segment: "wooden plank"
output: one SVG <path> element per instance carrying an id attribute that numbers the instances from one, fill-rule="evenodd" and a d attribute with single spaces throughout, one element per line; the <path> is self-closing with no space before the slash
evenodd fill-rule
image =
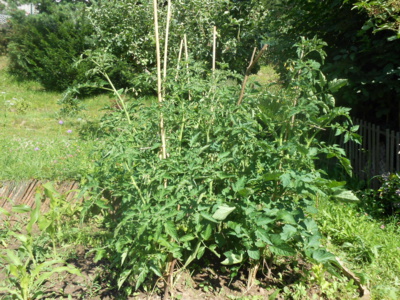
<path id="1" fill-rule="evenodd" d="M 390 165 L 389 167 L 390 161 L 390 130 L 388 129 L 386 129 L 385 134 L 386 143 L 385 148 L 386 148 L 385 155 L 385 169 L 384 171 L 385 173 L 389 171 Z"/>
<path id="2" fill-rule="evenodd" d="M 395 152 L 396 148 L 395 141 L 395 132 L 392 130 L 390 133 L 390 140 L 389 157 L 389 172 L 392 173 L 394 172 L 395 164 L 394 157 L 395 159 Z"/>
<path id="3" fill-rule="evenodd" d="M 395 154 L 396 160 L 396 172 L 400 172 L 400 132 L 397 132 L 396 135 L 396 156 Z"/>

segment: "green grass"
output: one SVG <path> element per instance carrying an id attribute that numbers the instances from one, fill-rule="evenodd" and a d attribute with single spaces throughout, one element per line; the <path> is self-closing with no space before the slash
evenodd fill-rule
<path id="1" fill-rule="evenodd" d="M 0 161 L 0 180 L 21 180 L 34 178 L 39 179 L 66 179 L 75 178 L 79 172 L 88 167 L 91 162 L 90 151 L 96 141 L 85 141 L 80 138 L 78 133 L 81 128 L 99 119 L 102 114 L 101 109 L 109 101 L 109 97 L 104 95 L 90 98 L 84 100 L 85 110 L 73 116 L 66 117 L 59 115 L 60 107 L 57 103 L 63 94 L 45 91 L 37 82 L 18 82 L 6 72 L 7 61 L 5 57 L 0 57 L 0 149 L 2 157 Z M 63 124 L 59 124 L 61 120 Z"/>
<path id="2" fill-rule="evenodd" d="M 390 217 L 383 221 L 372 218 L 368 215 L 357 210 L 354 205 L 321 201 L 318 218 L 320 228 L 326 237 L 327 249 L 343 260 L 349 268 L 365 280 L 365 284 L 371 292 L 372 299 L 386 300 L 387 299 L 400 299 L 400 219 L 392 217 Z"/>

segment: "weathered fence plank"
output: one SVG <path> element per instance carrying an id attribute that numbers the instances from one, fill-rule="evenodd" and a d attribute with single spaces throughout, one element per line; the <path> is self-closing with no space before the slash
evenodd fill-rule
<path id="1" fill-rule="evenodd" d="M 9 210 L 15 205 L 19 205 L 24 204 L 32 207 L 35 202 L 35 196 L 38 190 L 43 190 L 43 185 L 48 181 L 32 180 L 19 182 L 11 181 L 4 181 L 0 182 L 0 207 Z M 73 201 L 76 197 L 79 186 L 78 182 L 70 181 L 65 181 L 67 182 L 54 183 L 55 190 L 65 197 L 65 199 L 69 201 Z M 49 208 L 49 199 L 45 199 L 45 200 L 42 204 L 41 210 L 44 211 Z"/>
<path id="2" fill-rule="evenodd" d="M 358 133 L 362 138 L 362 143 L 359 145 L 351 141 L 347 144 L 343 144 L 343 139 L 341 139 L 341 146 L 345 149 L 346 153 L 352 164 L 354 173 L 357 177 L 370 183 L 371 187 L 378 187 L 379 183 L 377 180 L 371 180 L 374 176 L 381 175 L 388 172 L 400 172 L 400 133 L 389 129 L 383 130 L 378 126 L 362 120 L 354 119 L 354 124 L 360 125 Z"/>

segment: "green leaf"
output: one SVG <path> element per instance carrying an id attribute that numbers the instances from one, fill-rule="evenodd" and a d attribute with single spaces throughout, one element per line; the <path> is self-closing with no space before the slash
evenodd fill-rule
<path id="1" fill-rule="evenodd" d="M 111 206 L 107 204 L 107 200 L 105 199 L 98 199 L 93 203 L 100 208 L 105 209 L 111 209 Z"/>
<path id="2" fill-rule="evenodd" d="M 311 256 L 316 262 L 320 263 L 325 264 L 329 262 L 335 263 L 339 265 L 336 259 L 335 255 L 323 249 L 319 249 L 312 252 Z"/>
<path id="3" fill-rule="evenodd" d="M 117 281 L 117 284 L 119 290 L 123 284 L 130 275 L 132 271 L 132 269 L 126 269 L 121 273 L 120 274 L 120 275 Z"/>
<path id="4" fill-rule="evenodd" d="M 275 172 L 273 173 L 269 173 L 265 174 L 262 176 L 263 180 L 268 181 L 278 180 L 283 173 L 281 172 Z"/>
<path id="5" fill-rule="evenodd" d="M 277 214 L 277 218 L 284 221 L 285 222 L 291 224 L 296 224 L 296 222 L 292 214 L 289 212 L 285 210 L 280 210 Z"/>
<path id="6" fill-rule="evenodd" d="M 207 225 L 204 231 L 200 233 L 202 234 L 201 235 L 204 240 L 208 240 L 211 236 L 212 232 L 212 228 L 211 224 L 207 224 Z"/>
<path id="7" fill-rule="evenodd" d="M 200 212 L 200 215 L 205 219 L 212 222 L 217 223 L 219 222 L 212 217 L 212 216 L 207 213 L 203 212 Z"/>
<path id="8" fill-rule="evenodd" d="M 270 250 L 275 254 L 281 256 L 294 256 L 296 253 L 296 251 L 288 245 L 286 244 L 279 244 L 281 245 L 274 246 L 270 246 Z"/>
<path id="9" fill-rule="evenodd" d="M 243 260 L 243 253 L 237 254 L 233 253 L 232 251 L 229 251 L 224 253 L 224 254 L 226 257 L 226 259 L 225 260 L 220 263 L 226 265 L 231 265 L 241 263 Z"/>
<path id="10" fill-rule="evenodd" d="M 216 219 L 217 220 L 221 221 L 225 220 L 228 215 L 235 210 L 235 207 L 230 207 L 224 204 L 218 207 L 218 208 L 212 216 L 212 218 Z"/>
<path id="11" fill-rule="evenodd" d="M 204 255 L 206 247 L 205 246 L 201 246 L 197 252 L 196 257 L 198 260 L 201 259 L 202 256 Z"/>
<path id="12" fill-rule="evenodd" d="M 149 271 L 150 270 L 146 267 L 145 266 L 139 274 L 137 278 L 136 284 L 135 286 L 135 290 L 137 290 L 143 282 L 144 282 Z"/>
<path id="13" fill-rule="evenodd" d="M 290 239 L 291 238 L 296 235 L 297 231 L 297 230 L 294 226 L 287 224 L 283 227 L 283 230 L 281 234 L 280 235 L 282 239 L 282 240 L 286 241 Z"/>
<path id="14" fill-rule="evenodd" d="M 256 237 L 260 239 L 262 241 L 268 244 L 268 245 L 272 245 L 272 242 L 271 242 L 269 234 L 263 229 L 260 228 L 255 231 L 255 233 Z"/>
<path id="15" fill-rule="evenodd" d="M 328 83 L 329 90 L 333 93 L 337 92 L 340 89 L 348 84 L 348 80 L 346 79 L 334 79 Z"/>
<path id="16" fill-rule="evenodd" d="M 21 213 L 29 212 L 31 211 L 31 207 L 27 205 L 23 204 L 24 205 L 17 205 L 12 207 L 12 212 Z"/>
<path id="17" fill-rule="evenodd" d="M 258 260 L 260 259 L 260 252 L 258 248 L 254 248 L 252 249 L 248 249 L 247 251 L 248 255 L 251 259 Z"/>
<path id="18" fill-rule="evenodd" d="M 176 230 L 175 225 L 172 221 L 166 221 L 164 224 L 164 226 L 166 233 L 176 241 L 179 241 L 179 238 Z"/>
<path id="19" fill-rule="evenodd" d="M 339 191 L 335 191 L 333 195 L 334 198 L 344 201 L 359 201 L 359 200 L 355 194 L 351 191 L 349 190 L 337 190 Z"/>
<path id="20" fill-rule="evenodd" d="M 318 233 L 319 230 L 318 227 L 317 223 L 312 219 L 308 218 L 309 219 L 305 219 L 304 222 L 305 225 L 307 230 L 308 231 L 314 234 Z"/>
<path id="21" fill-rule="evenodd" d="M 194 235 L 190 233 L 191 234 L 187 234 L 183 236 L 180 238 L 180 242 L 187 242 L 192 240 L 196 238 L 195 237 Z"/>

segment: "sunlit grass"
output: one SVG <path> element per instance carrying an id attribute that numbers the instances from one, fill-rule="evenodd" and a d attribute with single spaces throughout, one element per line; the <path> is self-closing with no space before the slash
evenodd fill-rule
<path id="1" fill-rule="evenodd" d="M 46 178 L 57 179 L 66 179 L 74 178 L 92 162 L 90 151 L 96 141 L 81 140 L 79 136 L 79 130 L 90 122 L 95 122 L 104 113 L 100 110 L 109 102 L 109 97 L 105 95 L 98 96 L 85 99 L 83 103 L 86 109 L 72 116 L 62 116 L 59 112 L 61 108 L 57 101 L 62 97 L 61 93 L 45 91 L 37 82 L 18 82 L 6 72 L 7 61 L 5 57 L 0 57 L 0 149 L 2 158 L 0 162 L 0 180 L 19 180 L 35 178 L 40 179 Z"/>
<path id="2" fill-rule="evenodd" d="M 377 299 L 381 300 L 388 299 L 400 299 L 400 219 L 393 217 L 386 219 L 386 221 L 378 220 L 372 218 L 366 214 L 359 212 L 353 205 L 328 202 L 322 202 L 319 208 L 319 222 L 321 230 L 327 238 L 326 243 L 328 249 L 334 253 L 344 261 L 348 267 L 359 274 L 361 278 L 365 279 L 365 283 L 372 295 L 372 299 Z"/>

